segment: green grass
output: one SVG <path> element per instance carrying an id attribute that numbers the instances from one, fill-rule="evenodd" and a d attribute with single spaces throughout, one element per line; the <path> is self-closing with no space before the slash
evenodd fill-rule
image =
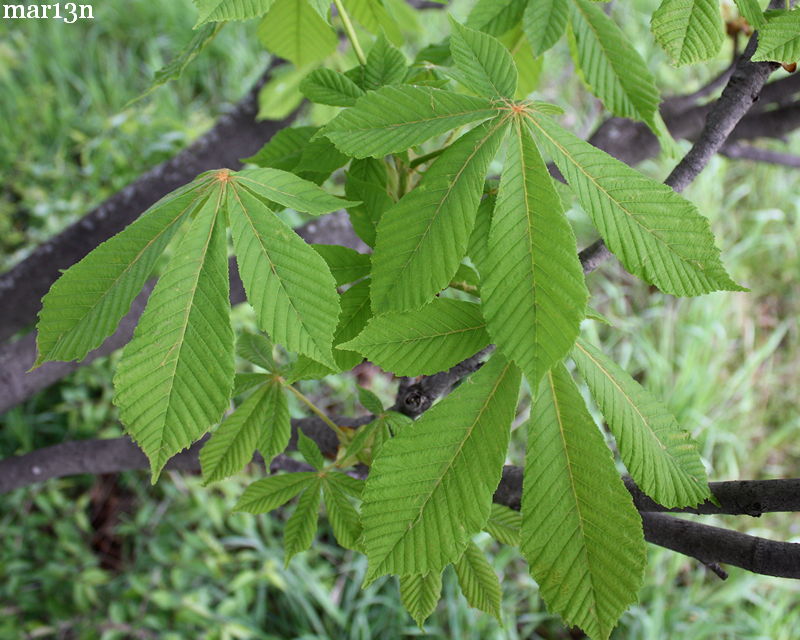
<path id="1" fill-rule="evenodd" d="M 324 524 L 313 547 L 284 568 L 281 538 L 285 515 L 253 517 L 229 512 L 246 484 L 261 473 L 253 467 L 239 477 L 203 489 L 197 476 L 170 473 L 154 488 L 143 473 L 123 473 L 115 487 L 108 479 L 74 478 L 53 481 L 0 497 L 0 638 L 397 638 L 401 637 L 507 639 L 566 637 L 558 621 L 548 615 L 520 557 L 510 549 L 486 545 L 504 587 L 503 625 L 468 608 L 448 572 L 443 600 L 423 633 L 403 612 L 393 579 L 360 590 L 366 561 L 336 547 Z M 593 305 L 612 320 L 612 328 L 588 321 L 585 332 L 664 400 L 700 443 L 712 479 L 795 477 L 800 461 L 800 420 L 795 393 L 800 377 L 800 248 L 800 175 L 787 169 L 730 161 L 716 158 L 686 193 L 711 220 L 730 273 L 753 291 L 678 300 L 659 294 L 610 263 L 589 279 Z M 225 105 L 238 99 L 262 68 L 266 57 L 246 41 L 253 25 L 229 25 L 181 79 L 126 110 L 125 103 L 146 88 L 153 72 L 186 42 L 194 18 L 188 1 L 164 3 L 95 3 L 96 21 L 70 26 L 45 21 L 0 25 L 0 165 L 6 178 L 0 191 L 0 267 L 14 263 L 28 247 L 61 229 L 154 164 L 172 155 L 207 128 Z M 683 556 L 653 547 L 640 603 L 624 615 L 614 639 L 707 638 L 790 640 L 800 626 L 799 583 L 733 570 L 725 583 Z M 120 435 L 109 384 L 116 356 L 83 369 L 0 418 L 0 457 L 68 440 Z M 577 131 L 588 133 L 598 115 L 594 100 L 580 90 L 563 45 L 558 46 L 538 96 L 577 109 L 566 121 Z M 666 87 L 695 89 L 706 72 L 703 67 L 672 69 L 646 39 L 647 17 L 618 2 L 615 15 Z M 330 413 L 352 414 L 357 408 L 353 376 L 336 376 L 303 388 Z M 776 514 L 760 518 L 699 518 L 767 537 L 799 541 L 792 515 Z M 358 379 L 391 400 L 392 383 L 363 369 Z M 112 525 L 98 540 L 119 545 L 114 553 L 97 553 L 90 544 L 101 522 Z M 657 159 L 641 167 L 651 176 L 665 177 L 675 160 Z M 595 238 L 577 211 L 573 212 L 582 245 Z M 657 0 L 636 0 L 634 7 L 653 10 Z M 104 504 L 116 519 L 92 518 Z M 518 458 L 524 430 L 518 430 L 513 451 Z M 250 323 L 248 311 L 240 309 L 237 323 Z"/>

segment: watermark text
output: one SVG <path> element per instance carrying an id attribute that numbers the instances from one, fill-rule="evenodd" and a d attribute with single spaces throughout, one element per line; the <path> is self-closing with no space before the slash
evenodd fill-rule
<path id="1" fill-rule="evenodd" d="M 80 4 L 72 2 L 59 3 L 50 4 L 33 4 L 29 5 L 19 4 L 2 4 L 2 18 L 8 20 L 47 19 L 60 20 L 67 24 L 71 24 L 79 20 L 94 20 L 92 4 Z"/>

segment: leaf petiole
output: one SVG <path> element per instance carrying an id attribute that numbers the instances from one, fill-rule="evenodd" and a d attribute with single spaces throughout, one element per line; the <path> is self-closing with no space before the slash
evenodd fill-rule
<path id="1" fill-rule="evenodd" d="M 358 38 L 349 15 L 340 0 L 334 0 L 334 4 L 336 7 L 343 24 L 345 32 L 353 47 L 355 53 L 361 65 L 365 66 L 367 63 L 366 57 L 363 50 L 360 45 Z"/>

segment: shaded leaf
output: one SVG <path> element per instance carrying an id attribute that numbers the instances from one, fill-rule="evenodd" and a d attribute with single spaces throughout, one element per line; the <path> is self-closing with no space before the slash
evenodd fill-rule
<path id="1" fill-rule="evenodd" d="M 405 77 L 407 69 L 407 63 L 403 53 L 391 45 L 382 33 L 376 40 L 367 57 L 367 62 L 364 68 L 364 81 L 366 89 L 374 90 L 386 85 L 401 83 Z"/>
<path id="2" fill-rule="evenodd" d="M 401 600 L 405 608 L 421 628 L 425 621 L 433 612 L 441 596 L 442 582 L 441 571 L 422 574 L 416 574 L 400 577 L 400 590 Z"/>
<path id="3" fill-rule="evenodd" d="M 364 95 L 364 91 L 345 75 L 331 69 L 321 68 L 313 71 L 303 79 L 299 87 L 304 96 L 313 102 L 335 106 L 352 106 L 358 98 Z"/>
<path id="4" fill-rule="evenodd" d="M 257 32 L 259 39 L 269 51 L 292 62 L 298 67 L 319 61 L 335 51 L 338 41 L 336 34 L 326 21 L 309 2 L 302 0 L 275 0 L 268 14 L 262 19 Z"/>
<path id="5" fill-rule="evenodd" d="M 325 460 L 317 444 L 307 436 L 302 431 L 298 429 L 298 449 L 305 460 L 317 470 L 321 470 L 325 465 Z"/>
<path id="6" fill-rule="evenodd" d="M 314 478 L 302 492 L 294 512 L 285 525 L 284 532 L 285 566 L 287 566 L 294 555 L 306 550 L 311 546 L 317 527 L 321 497 L 320 492 L 322 481 L 316 474 Z"/>
<path id="7" fill-rule="evenodd" d="M 243 332 L 238 338 L 236 348 L 237 355 L 260 367 L 273 372 L 277 370 L 277 366 L 273 356 L 273 346 L 270 340 L 264 335 L 247 332 Z"/>
<path id="8" fill-rule="evenodd" d="M 462 591 L 469 605 L 491 615 L 501 622 L 500 611 L 502 593 L 500 584 L 497 576 L 483 553 L 474 542 L 469 542 L 461 558 L 453 565 Z"/>
<path id="9" fill-rule="evenodd" d="M 234 511 L 242 511 L 253 514 L 266 513 L 282 505 L 290 500 L 304 489 L 310 485 L 316 484 L 319 480 L 317 472 L 295 472 L 263 478 L 249 485 L 234 507 Z"/>
<path id="10" fill-rule="evenodd" d="M 569 15 L 569 4 L 563 0 L 533 0 L 528 3 L 523 16 L 523 28 L 532 49 L 534 55 L 539 56 L 552 47 L 561 37 L 565 31 Z"/>
<path id="11" fill-rule="evenodd" d="M 510 546 L 520 546 L 521 516 L 519 512 L 495 503 L 492 507 L 490 516 L 484 528 L 484 530 L 494 537 L 497 541 Z"/>

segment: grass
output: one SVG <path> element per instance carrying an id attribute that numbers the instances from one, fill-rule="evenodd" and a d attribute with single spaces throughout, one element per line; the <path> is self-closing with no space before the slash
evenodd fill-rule
<path id="1" fill-rule="evenodd" d="M 324 524 L 313 547 L 284 568 L 280 542 L 285 515 L 258 518 L 229 512 L 246 484 L 260 473 L 254 469 L 206 489 L 195 476 L 171 473 L 154 488 L 143 473 L 123 473 L 117 481 L 101 477 L 56 480 L 0 498 L 0 638 L 399 638 L 403 637 L 515 639 L 567 637 L 557 620 L 548 615 L 520 557 L 510 549 L 486 545 L 504 587 L 503 625 L 468 608 L 448 572 L 443 601 L 422 632 L 403 614 L 394 580 L 385 580 L 361 591 L 365 560 L 335 547 Z M 587 322 L 586 333 L 664 400 L 700 443 L 712 480 L 797 476 L 800 459 L 800 420 L 795 393 L 800 377 L 800 291 L 800 175 L 790 170 L 716 158 L 686 193 L 710 219 L 730 271 L 751 293 L 720 293 L 693 299 L 675 299 L 659 294 L 610 263 L 589 279 L 593 305 L 612 320 L 613 328 Z M 227 104 L 237 99 L 263 67 L 264 55 L 246 44 L 252 25 L 230 25 L 182 79 L 127 110 L 125 103 L 147 87 L 150 75 L 186 40 L 193 16 L 187 1 L 170 3 L 96 3 L 97 20 L 77 31 L 52 22 L 1 23 L 0 54 L 0 163 L 7 177 L 0 191 L 0 234 L 4 266 L 14 263 L 29 246 L 49 236 L 201 133 Z M 685 557 L 653 547 L 640 603 L 624 615 L 614 639 L 710 638 L 790 640 L 800 626 L 799 584 L 733 570 L 725 583 Z M 120 435 L 110 398 L 114 356 L 83 369 L 0 418 L 0 455 L 7 456 L 66 440 Z M 569 125 L 587 133 L 598 113 L 593 100 L 581 92 L 562 46 L 545 72 L 542 97 L 577 109 Z M 646 15 L 618 2 L 615 15 L 667 87 L 698 86 L 703 67 L 675 70 L 646 42 Z M 350 414 L 356 409 L 354 378 L 340 375 L 303 389 L 329 411 Z M 800 534 L 790 515 L 778 514 L 759 518 L 702 518 L 763 536 L 798 541 Z M 392 384 L 364 369 L 358 378 L 390 400 Z M 650 175 L 664 177 L 674 161 L 660 158 L 641 167 Z M 582 245 L 595 238 L 578 211 L 573 212 Z M 653 10 L 656 0 L 636 0 L 634 8 Z M 248 324 L 247 310 L 240 309 L 236 322 Z"/>

